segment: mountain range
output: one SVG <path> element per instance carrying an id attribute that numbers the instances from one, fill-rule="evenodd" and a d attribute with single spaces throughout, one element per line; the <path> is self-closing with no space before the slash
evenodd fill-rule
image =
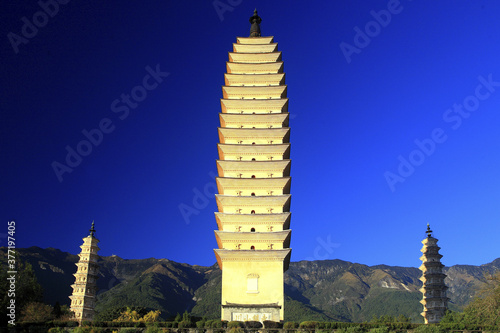
<path id="1" fill-rule="evenodd" d="M 368 321 L 375 316 L 388 315 L 397 316 L 402 314 L 417 322 L 421 321 L 420 288 L 422 284 L 419 278 L 421 274 L 418 268 L 381 265 L 371 266 L 339 260 L 292 262 L 285 276 L 285 320 L 351 321 L 355 322 Z M 221 272 L 216 264 L 209 267 L 179 263 L 166 259 L 124 259 L 114 256 L 100 257 L 99 263 L 98 296 L 97 311 L 120 306 L 138 306 L 161 310 L 163 319 L 187 311 L 198 317 L 220 318 Z M 68 304 L 78 256 L 52 248 L 31 247 L 17 250 L 21 259 L 32 265 L 38 280 L 44 290 L 44 302 L 51 304 Z M 492 262 L 480 266 L 458 265 L 444 268 L 450 301 L 449 309 L 459 310 L 469 303 L 484 283 L 486 274 L 491 274 L 500 269 L 500 257 Z M 0 248 L 0 262 L 4 263 L 6 259 L 6 248 Z"/>

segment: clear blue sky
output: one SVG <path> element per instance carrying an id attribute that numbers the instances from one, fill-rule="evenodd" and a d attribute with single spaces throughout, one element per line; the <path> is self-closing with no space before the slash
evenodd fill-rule
<path id="1" fill-rule="evenodd" d="M 249 36 L 249 17 L 257 6 L 263 35 L 273 35 L 283 53 L 290 102 L 292 155 L 292 260 L 337 258 L 360 263 L 419 266 L 421 242 L 428 221 L 440 240 L 444 264 L 484 264 L 500 256 L 500 176 L 500 1 L 332 1 L 328 2 L 262 1 L 165 1 L 143 2 L 59 0 L 57 9 L 53 1 L 5 1 L 1 3 L 0 188 L 0 236 L 5 236 L 8 220 L 17 220 L 17 247 L 53 247 L 76 254 L 94 219 L 103 256 L 115 254 L 124 258 L 163 258 L 206 266 L 214 263 L 215 200 L 213 196 L 218 118 L 226 61 L 237 36 Z M 64 171 L 59 180 L 52 165 L 66 165 L 67 146 L 88 155 L 72 161 L 71 173 Z M 185 219 L 178 207 L 190 207 L 197 212 Z M 92 135 L 96 144 L 85 144 L 84 129 Z M 41 13 L 43 6 L 51 15 Z"/>

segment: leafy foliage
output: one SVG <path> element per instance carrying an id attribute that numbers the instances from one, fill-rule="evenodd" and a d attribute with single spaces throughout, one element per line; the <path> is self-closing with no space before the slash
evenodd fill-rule
<path id="1" fill-rule="evenodd" d="M 159 321 L 159 319 L 161 312 L 160 310 L 155 310 L 157 311 L 151 311 L 142 317 L 141 321 L 148 322 L 155 322 Z"/>
<path id="2" fill-rule="evenodd" d="M 269 329 L 271 329 L 282 328 L 282 324 L 280 322 L 269 320 L 265 320 L 264 322 L 263 320 L 264 328 Z"/>
<path id="3" fill-rule="evenodd" d="M 448 311 L 441 321 L 442 324 L 446 324 L 451 327 L 457 328 L 474 327 L 500 327 L 500 272 L 496 272 L 495 274 L 487 276 L 487 283 L 479 292 L 477 297 L 464 309 L 463 313 Z"/>
<path id="4" fill-rule="evenodd" d="M 147 313 L 143 316 L 141 318 L 141 314 L 138 311 L 134 310 L 129 307 L 127 307 L 120 315 L 117 319 L 113 320 L 119 322 L 157 322 L 161 312 L 159 310 L 153 311 L 151 311 Z"/>
<path id="5" fill-rule="evenodd" d="M 250 329 L 255 329 L 262 328 L 263 326 L 261 322 L 257 321 L 246 321 L 244 322 L 245 328 Z"/>
<path id="6" fill-rule="evenodd" d="M 286 329 L 297 329 L 299 327 L 299 323 L 291 321 L 289 322 L 285 322 L 283 328 Z"/>
<path id="7" fill-rule="evenodd" d="M 123 312 L 128 310 L 129 309 L 133 311 L 136 311 L 141 317 L 147 314 L 147 309 L 143 307 L 139 307 L 133 306 L 129 307 L 125 306 L 126 307 L 113 307 L 101 310 L 102 311 L 98 312 L 95 318 L 95 321 L 102 321 L 104 322 L 117 320 L 121 315 Z"/>
<path id="8" fill-rule="evenodd" d="M 245 330 L 241 327 L 233 327 L 229 329 L 228 328 L 228 333 L 245 333 Z"/>
<path id="9" fill-rule="evenodd" d="M 382 324 L 391 323 L 410 323 L 411 319 L 401 314 L 397 317 L 395 317 L 388 315 L 383 315 L 379 317 L 373 316 L 372 320 L 369 322 L 374 323 L 384 323 Z"/>
<path id="10" fill-rule="evenodd" d="M 243 322 L 239 321 L 229 321 L 227 325 L 228 328 L 243 327 L 244 327 L 244 326 Z"/>
<path id="11" fill-rule="evenodd" d="M 479 296 L 470 304 L 464 309 L 464 319 L 466 323 L 477 324 L 500 327 L 500 271 L 495 274 L 487 277 L 487 283 L 484 288 L 480 291 Z"/>
<path id="12" fill-rule="evenodd" d="M 415 329 L 414 332 L 417 333 L 444 333 L 448 331 L 438 325 L 421 325 Z"/>
<path id="13" fill-rule="evenodd" d="M 0 326 L 7 326 L 7 322 L 8 318 L 5 312 L 10 303 L 11 297 L 9 296 L 10 282 L 8 279 L 14 276 L 15 282 L 15 301 L 16 311 L 22 311 L 29 303 L 36 302 L 42 302 L 43 296 L 43 291 L 41 285 L 38 283 L 31 264 L 21 260 L 21 259 L 16 253 L 16 258 L 17 274 L 7 274 L 7 270 L 1 269 L 0 272 L 0 305 L 1 313 Z"/>
<path id="14" fill-rule="evenodd" d="M 54 319 L 53 310 L 51 306 L 44 304 L 40 302 L 29 302 L 24 308 L 21 313 L 21 321 L 28 322 L 46 322 L 50 320 Z"/>

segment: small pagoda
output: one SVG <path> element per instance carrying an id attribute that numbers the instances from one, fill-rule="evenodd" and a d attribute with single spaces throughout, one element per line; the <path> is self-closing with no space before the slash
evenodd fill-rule
<path id="1" fill-rule="evenodd" d="M 438 239 L 432 237 L 432 231 L 429 224 L 427 224 L 427 237 L 422 241 L 423 247 L 421 251 L 423 254 L 420 259 L 422 262 L 420 269 L 422 272 L 421 280 L 423 284 L 422 288 L 420 290 L 423 295 L 423 299 L 419 302 L 423 304 L 424 309 L 421 314 L 424 318 L 425 324 L 434 323 L 439 323 L 442 317 L 444 316 L 447 309 L 447 304 L 449 299 L 446 295 L 447 286 L 445 284 L 445 280 L 446 276 L 443 272 L 444 265 L 441 262 L 442 255 L 439 253 L 440 247 L 437 245 Z"/>
<path id="2" fill-rule="evenodd" d="M 97 263 L 98 257 L 97 253 L 99 249 L 97 245 L 99 241 L 95 236 L 94 222 L 92 222 L 90 233 L 87 237 L 83 238 L 84 243 L 80 246 L 82 251 L 79 255 L 79 260 L 77 264 L 77 270 L 75 274 L 75 283 L 71 286 L 73 289 L 73 294 L 69 297 L 71 300 L 70 310 L 74 313 L 74 318 L 80 323 L 84 321 L 92 321 L 94 318 L 94 311 L 96 300 L 97 287 L 96 283 L 98 276 L 98 272 L 99 268 Z"/>

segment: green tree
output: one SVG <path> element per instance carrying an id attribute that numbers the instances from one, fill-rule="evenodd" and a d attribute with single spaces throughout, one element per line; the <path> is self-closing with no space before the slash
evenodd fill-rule
<path id="1" fill-rule="evenodd" d="M 190 322 L 191 320 L 191 319 L 188 312 L 186 311 L 185 311 L 182 316 L 182 321 Z"/>
<path id="2" fill-rule="evenodd" d="M 17 261 L 18 266 L 16 282 L 16 302 L 20 308 L 22 308 L 31 302 L 42 302 L 43 296 L 43 290 L 41 286 L 38 282 L 35 275 L 32 265 L 30 263 L 21 261 L 19 257 Z"/>
<path id="3" fill-rule="evenodd" d="M 409 323 L 411 322 L 411 318 L 404 316 L 406 315 L 400 314 L 396 319 L 395 317 L 395 321 L 401 323 Z"/>
<path id="4" fill-rule="evenodd" d="M 149 312 L 140 319 L 140 321 L 149 322 L 155 322 L 159 321 L 159 317 L 161 313 L 160 310 L 155 310 L 157 311 L 151 311 Z"/>
<path id="5" fill-rule="evenodd" d="M 23 309 L 21 315 L 21 321 L 28 322 L 46 322 L 50 320 L 54 319 L 53 310 L 51 306 L 44 304 L 40 302 L 29 302 Z"/>
<path id="6" fill-rule="evenodd" d="M 446 333 L 447 331 L 437 325 L 420 325 L 413 331 L 416 333 Z"/>
<path id="7" fill-rule="evenodd" d="M 43 291 L 41 285 L 38 283 L 31 264 L 22 261 L 17 253 L 15 257 L 16 265 L 16 273 L 8 273 L 8 269 L 0 268 L 0 326 L 7 326 L 7 309 L 12 299 L 15 299 L 15 303 L 16 313 L 19 315 L 29 302 L 41 302 L 43 297 Z M 15 281 L 15 297 L 11 297 L 11 281 Z M 2 263 L 2 265 L 6 265 L 6 263 Z"/>
<path id="8" fill-rule="evenodd" d="M 60 318 L 62 314 L 61 306 L 60 305 L 58 301 L 57 301 L 54 306 L 53 309 L 53 314 L 55 318 Z"/>
<path id="9" fill-rule="evenodd" d="M 139 321 L 140 317 L 140 315 L 137 311 L 132 309 L 129 307 L 127 307 L 126 310 L 121 313 L 120 317 L 114 320 L 114 321 L 123 322 L 135 322 Z"/>
<path id="10" fill-rule="evenodd" d="M 157 322 L 161 313 L 160 310 L 152 311 L 150 311 L 143 316 L 142 317 L 140 312 L 129 307 L 127 307 L 120 315 L 117 319 L 116 319 L 112 321 L 123 322 Z"/>
<path id="11" fill-rule="evenodd" d="M 500 327 L 500 272 L 496 272 L 495 274 L 487 277 L 487 283 L 480 291 L 477 297 L 464 309 L 463 318 L 463 323 L 469 324 L 495 326 Z"/>
<path id="12" fill-rule="evenodd" d="M 448 310 L 441 320 L 440 323 L 445 324 L 458 323 L 462 323 L 464 320 L 464 314 L 460 312 L 457 312 Z"/>
<path id="13" fill-rule="evenodd" d="M 108 308 L 98 313 L 97 314 L 95 318 L 96 321 L 114 321 L 119 318 L 124 311 L 127 311 L 128 307 L 111 307 L 113 308 Z M 141 316 L 143 316 L 147 314 L 147 309 L 143 307 L 129 307 L 129 309 L 135 311 Z"/>

